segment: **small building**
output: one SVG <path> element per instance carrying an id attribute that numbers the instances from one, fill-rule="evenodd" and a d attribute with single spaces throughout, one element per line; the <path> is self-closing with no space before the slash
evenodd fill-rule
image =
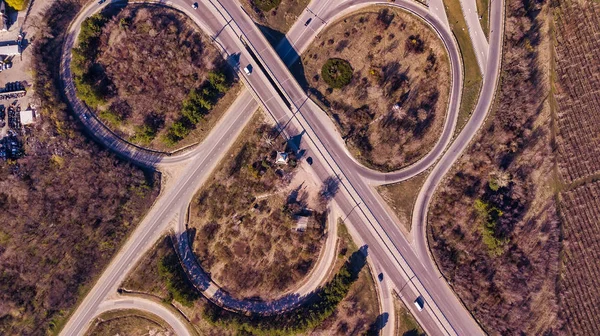
<path id="1" fill-rule="evenodd" d="M 18 44 L 10 44 L 8 45 L 4 45 L 0 46 L 0 55 L 11 56 L 16 55 L 20 55 L 20 49 Z"/>
<path id="2" fill-rule="evenodd" d="M 21 124 L 24 125 L 26 125 L 34 123 L 34 111 L 31 109 L 25 109 L 27 110 L 22 110 L 20 113 Z"/>
<path id="3" fill-rule="evenodd" d="M 283 165 L 287 164 L 289 159 L 289 155 L 287 153 L 283 152 L 277 152 L 277 156 L 276 161 L 277 164 L 283 164 Z"/>
<path id="4" fill-rule="evenodd" d="M 297 216 L 296 231 L 299 232 L 305 232 L 308 226 L 308 221 L 309 217 L 305 216 Z"/>

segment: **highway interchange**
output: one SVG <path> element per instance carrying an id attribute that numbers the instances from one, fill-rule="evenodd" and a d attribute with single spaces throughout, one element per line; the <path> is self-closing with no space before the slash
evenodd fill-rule
<path id="1" fill-rule="evenodd" d="M 425 227 L 428 204 L 436 187 L 481 126 L 493 99 L 499 73 L 503 20 L 503 1 L 491 1 L 489 46 L 481 41 L 476 28 L 472 28 L 466 14 L 470 33 L 476 53 L 486 56 L 478 60 L 480 65 L 485 64 L 484 83 L 477 106 L 465 128 L 449 147 L 454 132 L 462 84 L 462 68 L 460 52 L 444 17 L 440 19 L 440 9 L 433 13 L 425 6 L 406 0 L 391 4 L 416 14 L 436 30 L 447 47 L 452 67 L 452 90 L 443 134 L 434 149 L 420 161 L 402 170 L 387 174 L 372 171 L 358 164 L 347 152 L 333 124 L 322 110 L 306 96 L 284 64 L 293 62 L 325 25 L 339 17 L 364 6 L 386 3 L 380 1 L 356 0 L 314 0 L 287 34 L 289 44 L 277 47 L 282 60 L 236 1 L 202 1 L 195 12 L 189 2 L 176 0 L 164 3 L 185 12 L 207 33 L 214 37 L 216 43 L 230 59 L 239 59 L 239 65 L 253 64 L 254 74 L 241 78 L 247 87 L 204 142 L 184 153 L 170 156 L 131 147 L 105 129 L 75 97 L 69 67 L 70 53 L 82 20 L 101 9 L 96 3 L 86 7 L 72 24 L 64 47 L 61 71 L 67 97 L 82 121 L 99 140 L 121 155 L 145 165 L 168 169 L 170 165 L 186 163 L 165 186 L 155 204 L 78 307 L 62 331 L 65 336 L 82 334 L 107 300 L 117 300 L 116 289 L 142 256 L 165 231 L 176 226 L 183 214 L 180 209 L 185 208 L 195 192 L 203 183 L 246 124 L 253 112 L 260 106 L 278 122 L 289 137 L 303 133 L 301 146 L 315 159 L 311 168 L 319 181 L 337 175 L 341 187 L 334 201 L 362 243 L 367 245 L 370 262 L 377 271 L 386 274 L 384 283 L 399 293 L 428 334 L 472 335 L 483 334 L 482 330 L 440 275 L 428 252 Z M 412 235 L 409 240 L 399 229 L 394 217 L 388 213 L 373 189 L 373 185 L 405 180 L 435 165 L 415 203 Z M 420 294 L 425 298 L 426 306 L 421 313 L 411 303 Z M 304 22 L 314 15 L 318 17 L 311 26 L 305 27 Z M 464 0 L 467 6 L 475 1 Z"/>

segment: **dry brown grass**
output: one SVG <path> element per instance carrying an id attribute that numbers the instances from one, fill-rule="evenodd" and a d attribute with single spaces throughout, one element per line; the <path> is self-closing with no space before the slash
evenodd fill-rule
<path id="1" fill-rule="evenodd" d="M 254 6 L 252 0 L 242 0 L 240 1 L 246 12 L 261 26 L 261 29 L 266 38 L 275 46 L 281 40 L 310 2 L 310 0 L 282 0 L 278 6 L 268 12 L 264 12 Z"/>
<path id="2" fill-rule="evenodd" d="M 323 206 L 315 211 L 309 220 L 309 228 L 302 234 L 292 230 L 296 224 L 295 216 L 308 207 L 309 199 L 317 197 L 318 189 L 308 188 L 308 184 L 293 178 L 297 169 L 295 160 L 292 156 L 288 165 L 275 165 L 276 150 L 284 150 L 285 146 L 278 137 L 271 145 L 266 139 L 267 135 L 273 137 L 272 126 L 263 123 L 263 114 L 258 113 L 234 147 L 229 152 L 225 160 L 194 198 L 191 208 L 190 226 L 196 230 L 194 249 L 203 268 L 208 271 L 215 282 L 237 297 L 260 297 L 266 299 L 278 297 L 306 275 L 317 258 L 324 238 L 322 234 L 326 218 Z"/>
<path id="3" fill-rule="evenodd" d="M 161 140 L 166 131 L 181 115 L 182 104 L 191 89 L 200 87 L 205 81 L 210 71 L 220 71 L 227 68 L 218 50 L 193 22 L 177 11 L 162 7 L 154 6 L 150 8 L 146 6 L 129 5 L 115 16 L 104 28 L 98 60 L 112 84 L 110 88 L 112 97 L 99 113 L 101 119 L 122 136 L 136 143 L 161 150 L 170 150 L 202 140 L 236 96 L 237 89 L 226 95 L 226 104 L 218 104 L 186 139 L 174 146 L 169 146 Z M 142 126 L 148 126 L 155 130 L 154 138 L 143 136 Z"/>
<path id="4" fill-rule="evenodd" d="M 374 280 L 368 267 L 364 267 L 359 274 L 359 278 L 353 285 L 347 296 L 340 303 L 332 315 L 328 318 L 318 327 L 307 334 L 312 336 L 323 335 L 337 335 L 341 336 L 352 335 L 365 335 L 370 326 L 375 322 L 379 313 L 379 305 Z M 340 269 L 349 255 L 358 248 L 354 243 L 344 224 L 340 221 L 338 225 L 338 257 L 330 275 L 333 275 Z"/>
<path id="5" fill-rule="evenodd" d="M 113 336 L 117 335 L 138 336 L 174 336 L 175 334 L 168 324 L 156 316 L 139 311 L 133 310 L 119 310 L 121 311 L 108 312 L 101 315 L 95 319 L 89 331 L 85 334 L 88 336 Z"/>
<path id="6" fill-rule="evenodd" d="M 415 202 L 419 192 L 428 175 L 427 173 L 423 173 L 404 181 L 388 185 L 378 186 L 377 190 L 381 196 L 396 215 L 403 227 L 410 231 L 412 222 L 412 214 Z"/>
<path id="7" fill-rule="evenodd" d="M 349 16 L 333 24 L 318 36 L 302 57 L 306 80 L 321 101 L 328 107 L 328 112 L 333 119 L 352 153 L 367 166 L 386 171 L 395 170 L 418 160 L 433 147 L 443 127 L 447 108 L 449 81 L 449 65 L 446 51 L 437 35 L 424 23 L 408 13 L 394 9 L 373 7 L 360 13 Z M 349 61 L 354 71 L 351 83 L 341 89 L 331 90 L 321 77 L 322 66 L 328 58 L 340 58 Z M 395 104 L 399 105 L 398 109 L 393 108 Z"/>
<path id="8" fill-rule="evenodd" d="M 399 298 L 394 291 L 394 303 L 396 323 L 396 335 L 409 336 L 421 336 L 425 334 L 421 327 L 407 308 L 403 301 Z"/>

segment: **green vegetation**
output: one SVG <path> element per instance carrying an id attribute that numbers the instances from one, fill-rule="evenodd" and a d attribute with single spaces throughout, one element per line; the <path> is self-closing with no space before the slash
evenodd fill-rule
<path id="1" fill-rule="evenodd" d="M 477 9 L 480 19 L 480 23 L 482 27 L 484 33 L 489 39 L 489 0 L 476 0 Z"/>
<path id="2" fill-rule="evenodd" d="M 232 81 L 228 79 L 224 72 L 209 72 L 207 81 L 199 88 L 191 90 L 183 103 L 181 112 L 181 116 L 168 130 L 163 139 L 166 145 L 172 145 L 178 142 L 187 136 L 204 118 L 210 111 L 219 98 L 223 96 L 232 85 Z"/>
<path id="3" fill-rule="evenodd" d="M 444 0 L 445 8 L 451 28 L 458 42 L 462 57 L 464 72 L 464 77 L 463 90 L 456 129 L 455 131 L 456 135 L 464 126 L 468 120 L 474 108 L 477 101 L 482 83 L 482 78 L 477 60 L 468 31 L 459 0 Z"/>
<path id="4" fill-rule="evenodd" d="M 252 0 L 252 4 L 257 8 L 264 12 L 268 12 L 277 7 L 281 2 L 281 0 Z"/>
<path id="5" fill-rule="evenodd" d="M 345 60 L 337 58 L 330 58 L 324 64 L 321 71 L 321 75 L 324 81 L 332 88 L 342 88 L 350 83 L 353 75 L 353 70 L 349 62 Z"/>
<path id="6" fill-rule="evenodd" d="M 15 10 L 19 11 L 24 10 L 27 6 L 29 2 L 29 0 L 5 0 L 5 2 L 7 5 Z"/>
<path id="7" fill-rule="evenodd" d="M 364 252 L 359 250 L 354 252 L 330 282 L 326 284 L 316 292 L 311 300 L 299 308 L 289 312 L 273 316 L 247 316 L 230 312 L 213 305 L 207 306 L 203 312 L 204 317 L 213 324 L 236 328 L 241 335 L 290 335 L 308 331 L 316 327 L 334 312 L 339 303 L 346 297 L 352 285 L 358 278 L 359 273 L 367 262 Z"/>
<path id="8" fill-rule="evenodd" d="M 159 273 L 165 282 L 170 296 L 164 301 L 169 302 L 174 300 L 179 302 L 186 307 L 192 307 L 195 300 L 199 299 L 199 294 L 194 288 L 192 284 L 190 283 L 184 270 L 181 266 L 177 255 L 173 249 L 170 253 L 166 254 L 163 258 L 159 260 L 158 267 Z"/>
<path id="9" fill-rule="evenodd" d="M 96 109 L 100 105 L 106 104 L 108 92 L 107 93 L 108 80 L 101 65 L 96 63 L 96 59 L 100 42 L 100 37 L 102 29 L 108 20 L 103 14 L 95 14 L 85 20 L 82 24 L 80 33 L 78 38 L 79 42 L 78 47 L 72 49 L 72 57 L 71 68 L 74 78 L 75 86 L 77 90 L 77 96 L 89 106 Z"/>
<path id="10" fill-rule="evenodd" d="M 485 202 L 478 198 L 473 205 L 479 217 L 483 222 L 482 240 L 488 249 L 489 254 L 493 256 L 499 256 L 503 251 L 503 246 L 507 244 L 509 240 L 501 236 L 497 231 L 497 223 L 499 219 L 503 214 L 503 212 L 495 206 Z"/>

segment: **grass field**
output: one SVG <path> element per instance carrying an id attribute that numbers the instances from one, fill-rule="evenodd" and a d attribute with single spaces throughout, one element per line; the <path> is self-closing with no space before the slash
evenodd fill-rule
<path id="1" fill-rule="evenodd" d="M 464 76 L 463 91 L 455 133 L 458 134 L 462 129 L 470 117 L 478 98 L 482 83 L 482 77 L 464 18 L 459 0 L 444 0 L 445 8 L 452 31 L 458 42 L 462 56 L 464 71 Z M 487 0 L 478 0 L 482 2 Z"/>
<path id="2" fill-rule="evenodd" d="M 406 230 L 410 232 L 412 221 L 412 214 L 415 202 L 419 192 L 428 175 L 427 173 L 422 173 L 405 181 L 393 184 L 378 186 L 377 189 L 381 196 L 387 203 L 394 212 Z"/>
<path id="3" fill-rule="evenodd" d="M 447 110 L 450 77 L 448 57 L 440 39 L 426 24 L 404 11 L 380 7 L 370 7 L 331 24 L 326 30 L 320 33 L 302 56 L 302 64 L 304 68 L 304 81 L 315 98 L 322 102 L 352 154 L 365 165 L 381 171 L 393 171 L 417 161 L 432 148 L 443 128 Z M 331 74 L 329 67 L 339 71 Z"/>
<path id="4" fill-rule="evenodd" d="M 480 19 L 480 23 L 482 27 L 484 33 L 489 39 L 489 4 L 490 0 L 476 0 L 477 9 Z"/>

